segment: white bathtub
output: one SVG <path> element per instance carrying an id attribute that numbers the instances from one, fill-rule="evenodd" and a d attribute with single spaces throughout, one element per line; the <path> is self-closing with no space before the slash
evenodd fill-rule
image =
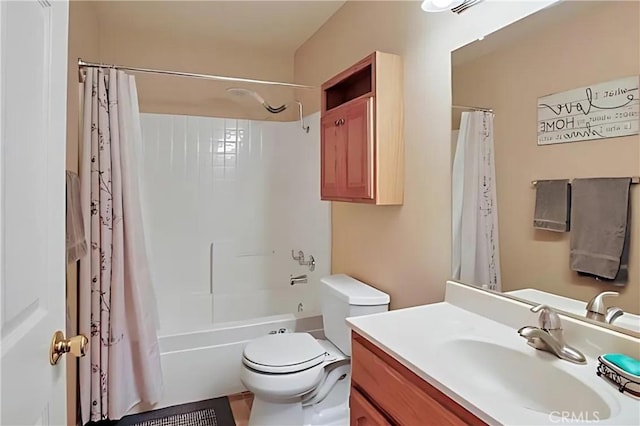
<path id="1" fill-rule="evenodd" d="M 316 338 L 323 338 L 322 316 L 316 314 L 304 313 L 306 314 L 288 314 L 220 324 L 207 330 L 162 336 L 159 338 L 162 364 L 164 388 L 164 399 L 152 409 L 154 409 L 238 393 L 246 390 L 240 381 L 240 371 L 242 351 L 247 342 L 258 337 L 280 329 L 291 331 L 304 331 L 312 333 Z M 144 411 L 144 408 L 136 407 L 130 413 Z"/>
<path id="2" fill-rule="evenodd" d="M 178 291 L 161 293 L 157 295 L 158 307 L 160 314 L 160 336 L 179 335 L 211 330 L 213 326 L 218 329 L 218 323 L 225 329 L 231 321 L 236 324 L 243 324 L 247 321 L 253 323 L 255 318 L 260 323 L 263 318 L 303 311 L 306 316 L 319 312 L 317 288 L 319 288 L 321 275 L 315 273 L 309 277 L 309 283 L 292 286 L 287 283 L 279 288 L 257 289 L 251 291 L 228 293 L 190 292 Z M 176 285 L 176 289 L 180 289 L 180 285 Z"/>

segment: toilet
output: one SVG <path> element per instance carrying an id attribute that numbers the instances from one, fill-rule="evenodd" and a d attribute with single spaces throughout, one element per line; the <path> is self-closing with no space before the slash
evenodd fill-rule
<path id="1" fill-rule="evenodd" d="M 324 332 L 327 340 L 315 339 L 310 333 L 283 333 L 266 335 L 249 342 L 244 349 L 241 370 L 241 381 L 255 395 L 249 421 L 250 426 L 291 426 L 347 425 L 349 421 L 350 358 L 351 352 L 350 330 L 345 321 L 346 318 L 388 311 L 389 295 L 344 274 L 326 276 L 321 279 L 321 301 Z"/>

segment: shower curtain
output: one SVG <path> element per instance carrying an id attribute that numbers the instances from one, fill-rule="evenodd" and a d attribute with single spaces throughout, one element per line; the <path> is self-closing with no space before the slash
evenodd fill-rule
<path id="1" fill-rule="evenodd" d="M 90 253 L 81 260 L 79 284 L 79 310 L 80 332 L 89 337 L 89 354 L 80 360 L 80 398 L 82 422 L 121 418 L 132 407 L 139 404 L 152 404 L 160 400 L 162 389 L 160 359 L 156 327 L 156 313 L 144 241 L 135 164 L 135 146 L 141 139 L 135 78 L 117 70 L 88 69 L 84 84 L 81 155 L 81 198 L 86 236 L 90 244 Z"/>
<path id="2" fill-rule="evenodd" d="M 501 292 L 498 227 L 498 218 L 496 193 L 493 136 L 493 114 L 486 112 L 463 112 L 453 164 L 452 183 L 453 236 L 452 271 L 453 278 L 469 284 L 480 286 Z"/>

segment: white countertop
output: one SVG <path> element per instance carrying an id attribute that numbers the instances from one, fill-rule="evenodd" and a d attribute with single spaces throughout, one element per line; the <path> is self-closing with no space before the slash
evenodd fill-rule
<path id="1" fill-rule="evenodd" d="M 451 303 L 444 302 L 435 304 L 346 319 L 349 326 L 397 360 L 416 374 L 485 422 L 491 424 L 521 425 L 564 424 L 599 424 L 640 425 L 640 400 L 619 393 L 613 385 L 596 375 L 597 360 L 588 356 L 588 363 L 584 365 L 574 364 L 528 346 L 525 339 L 519 336 L 516 329 L 461 308 Z M 460 359 L 454 360 L 442 349 L 459 340 L 471 340 L 496 344 L 532 357 L 548 362 L 581 382 L 601 397 L 610 409 L 608 418 L 596 421 L 605 415 L 597 413 L 573 413 L 573 419 L 552 416 L 547 412 L 538 411 L 534 408 L 524 408 L 522 398 L 526 399 L 527 383 L 522 386 L 506 386 L 500 383 L 487 387 L 487 378 L 483 376 L 483 365 L 479 361 L 478 366 L 460 365 Z M 554 377 L 540 377 L 539 386 L 549 386 L 550 396 L 554 392 L 570 392 L 570 389 L 554 389 Z M 517 383 L 518 371 L 512 371 L 513 376 Z M 473 374 L 477 366 L 479 374 Z M 465 368 L 469 372 L 461 375 Z M 516 393 L 519 399 L 515 402 Z"/>

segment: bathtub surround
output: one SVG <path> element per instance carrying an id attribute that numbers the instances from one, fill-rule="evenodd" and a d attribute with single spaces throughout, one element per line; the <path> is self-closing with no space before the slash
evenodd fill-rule
<path id="1" fill-rule="evenodd" d="M 160 308 L 160 334 L 164 336 L 209 329 L 215 324 L 256 319 L 261 317 L 291 313 L 319 313 L 317 290 L 320 278 L 330 273 L 330 204 L 319 200 L 319 113 L 305 118 L 312 130 L 307 135 L 296 121 L 287 123 L 158 114 L 142 114 L 141 177 L 141 199 L 148 240 L 150 269 Z M 304 252 L 306 262 L 312 255 L 315 261 L 314 271 L 292 258 L 291 250 Z M 307 283 L 290 285 L 290 277 L 307 274 Z"/>
<path id="2" fill-rule="evenodd" d="M 89 353 L 80 360 L 80 394 L 82 423 L 110 419 L 118 419 L 136 404 L 152 404 L 160 400 L 162 393 L 160 355 L 153 309 L 153 296 L 147 263 L 137 184 L 134 144 L 140 137 L 136 87 L 134 78 L 116 70 L 89 69 L 84 83 L 82 149 L 80 166 L 82 210 L 86 236 L 90 243 L 89 255 L 81 259 L 79 279 L 79 332 L 90 338 Z"/>
<path id="3" fill-rule="evenodd" d="M 452 178 L 453 243 L 452 260 L 452 274 L 454 278 L 464 282 L 497 291 L 501 291 L 498 221 L 498 206 L 496 194 L 493 134 L 493 112 L 463 112 L 453 165 Z"/>

